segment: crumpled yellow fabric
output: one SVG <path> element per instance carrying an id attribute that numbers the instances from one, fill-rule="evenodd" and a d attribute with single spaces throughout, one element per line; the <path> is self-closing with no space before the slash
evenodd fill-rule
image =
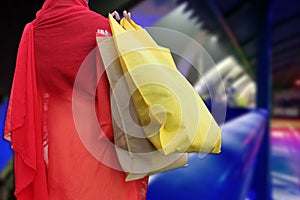
<path id="1" fill-rule="evenodd" d="M 132 20 L 127 21 L 124 17 L 119 24 L 110 14 L 109 19 L 113 35 L 115 46 L 118 53 L 123 72 L 126 78 L 129 89 L 132 94 L 132 98 L 141 124 L 147 137 L 157 149 L 166 155 L 176 152 L 192 152 L 219 153 L 221 149 L 221 130 L 199 95 L 185 78 L 177 69 L 169 49 L 159 46 L 155 42 L 145 29 L 136 24 Z"/>

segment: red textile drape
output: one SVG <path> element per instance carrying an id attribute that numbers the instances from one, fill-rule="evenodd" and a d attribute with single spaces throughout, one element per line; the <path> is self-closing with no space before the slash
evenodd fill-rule
<path id="1" fill-rule="evenodd" d="M 5 138 L 11 137 L 11 140 L 15 155 L 14 154 L 15 164 L 15 185 L 16 189 L 15 194 L 18 199 L 47 199 L 48 196 L 47 189 L 45 168 L 43 155 L 42 136 L 39 125 L 41 124 L 38 116 L 35 112 L 39 110 L 38 101 L 37 87 L 35 79 L 36 76 L 35 71 L 34 52 L 33 45 L 33 26 L 31 22 L 25 27 L 19 47 L 17 62 L 11 95 L 7 113 L 7 117 L 5 127 Z"/>
<path id="2" fill-rule="evenodd" d="M 74 84 L 79 68 L 86 57 L 96 47 L 95 32 L 99 29 L 110 30 L 108 20 L 100 15 L 89 10 L 86 0 L 46 0 L 42 8 L 37 14 L 36 19 L 25 27 L 19 47 L 15 72 L 5 127 L 5 138 L 11 140 L 15 155 L 15 182 L 16 188 L 15 195 L 19 200 L 76 199 L 145 199 L 147 184 L 147 178 L 126 183 L 125 178 L 126 174 L 106 166 L 92 156 L 82 143 L 78 135 L 72 111 L 72 97 Z M 109 99 L 109 86 L 105 74 L 98 84 L 100 102 L 103 102 L 98 110 L 101 125 L 109 140 L 113 139 Z M 94 94 L 83 86 L 83 90 L 87 97 L 82 99 L 83 104 L 92 102 Z M 87 74 L 87 80 L 95 80 L 95 74 Z M 88 128 L 90 123 L 87 119 L 86 123 Z"/>

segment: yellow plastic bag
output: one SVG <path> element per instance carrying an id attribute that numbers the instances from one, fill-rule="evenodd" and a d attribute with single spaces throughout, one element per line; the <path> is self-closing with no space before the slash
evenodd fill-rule
<path id="1" fill-rule="evenodd" d="M 121 26 L 110 14 L 109 19 L 113 35 L 115 46 L 117 51 L 124 75 L 126 78 L 129 89 L 132 94 L 132 99 L 136 109 L 141 125 L 142 125 L 146 135 L 155 147 L 160 150 L 163 154 L 168 155 L 175 152 L 206 152 L 219 153 L 221 146 L 221 130 L 200 97 L 186 79 L 180 73 L 177 69 L 170 52 L 169 49 L 159 46 L 155 42 L 146 30 L 137 25 L 131 20 L 122 19 Z"/>
<path id="2" fill-rule="evenodd" d="M 179 153 L 167 155 L 164 155 L 159 152 L 148 139 L 145 135 L 144 131 L 140 124 L 137 113 L 134 107 L 132 99 L 130 97 L 130 92 L 125 79 L 122 83 L 122 80 L 123 73 L 118 58 L 114 45 L 113 39 L 108 37 L 103 37 L 103 35 L 96 36 L 98 47 L 100 52 L 97 56 L 102 55 L 97 60 L 97 69 L 99 76 L 103 63 L 107 75 L 112 92 L 111 95 L 112 118 L 114 135 L 114 140 L 117 157 L 122 168 L 127 174 L 126 181 L 136 180 L 146 176 L 166 171 L 184 166 L 186 166 L 188 158 L 187 153 Z M 116 89 L 121 83 L 121 89 Z"/>

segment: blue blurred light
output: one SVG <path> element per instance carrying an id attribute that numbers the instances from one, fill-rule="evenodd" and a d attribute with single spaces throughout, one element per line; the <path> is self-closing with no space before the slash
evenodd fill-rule
<path id="1" fill-rule="evenodd" d="M 0 131 L 1 135 L 0 140 L 0 171 L 2 171 L 2 170 L 11 158 L 13 154 L 13 152 L 10 147 L 10 143 L 3 139 L 4 128 L 6 113 L 7 108 L 8 104 L 8 99 L 6 99 L 0 106 Z"/>

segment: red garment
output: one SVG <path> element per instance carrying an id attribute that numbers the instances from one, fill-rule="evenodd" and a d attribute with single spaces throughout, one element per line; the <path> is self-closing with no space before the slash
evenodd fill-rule
<path id="1" fill-rule="evenodd" d="M 17 62 L 5 128 L 5 137 L 7 138 L 11 135 L 11 140 L 15 155 L 15 180 L 16 188 L 15 195 L 20 200 L 61 200 L 68 199 L 72 200 L 117 199 L 145 199 L 147 187 L 147 178 L 125 183 L 126 173 L 111 168 L 97 160 L 84 145 L 78 134 L 77 125 L 74 120 L 72 105 L 72 96 L 75 79 L 82 63 L 88 54 L 94 55 L 93 50 L 96 46 L 95 33 L 98 29 L 110 30 L 108 20 L 100 15 L 89 10 L 85 0 L 46 0 L 42 8 L 37 14 L 36 19 L 25 27 L 18 51 Z M 109 140 L 105 140 L 99 132 L 99 144 L 104 144 L 100 149 L 102 154 L 110 159 L 115 159 L 113 150 L 106 147 L 105 142 L 113 139 L 110 108 L 109 103 L 109 86 L 106 76 L 102 76 L 98 85 L 98 95 L 95 102 L 95 95 L 89 86 L 95 83 L 96 74 L 86 74 L 86 85 L 76 89 L 81 90 L 80 102 L 84 105 L 93 104 L 97 109 L 102 129 Z M 87 136 L 90 132 L 90 127 L 94 126 L 93 121 L 88 119 L 84 121 Z"/>

